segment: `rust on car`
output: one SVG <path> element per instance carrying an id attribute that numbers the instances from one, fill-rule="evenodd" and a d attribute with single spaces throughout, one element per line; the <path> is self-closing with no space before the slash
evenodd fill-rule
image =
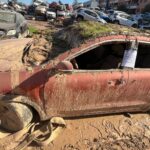
<path id="1" fill-rule="evenodd" d="M 124 47 L 128 41 L 138 40 L 139 44 L 144 45 L 150 46 L 150 37 L 142 35 L 124 35 L 116 34 L 114 35 L 107 35 L 98 37 L 94 39 L 87 40 L 78 47 L 74 47 L 60 54 L 48 63 L 43 65 L 34 67 L 30 69 L 30 67 L 23 65 L 16 69 L 11 69 L 0 72 L 0 93 L 3 97 L 4 102 L 9 101 L 4 98 L 8 95 L 13 95 L 13 97 L 17 97 L 21 95 L 27 98 L 25 99 L 17 99 L 16 101 L 31 105 L 33 107 L 39 112 L 41 118 L 43 120 L 47 119 L 53 116 L 70 117 L 90 115 L 101 114 L 105 114 L 125 112 L 137 112 L 141 111 L 144 112 L 150 110 L 150 81 L 149 79 L 150 73 L 149 69 L 143 69 L 135 68 L 134 70 L 113 68 L 109 69 L 94 69 L 96 68 L 89 69 L 91 64 L 86 65 L 87 69 L 81 68 L 83 67 L 68 69 L 70 68 L 69 63 L 75 66 L 73 62 L 76 57 L 81 66 L 85 66 L 84 65 L 83 61 L 89 57 L 83 58 L 85 57 L 80 58 L 80 55 L 84 54 L 102 46 L 105 46 L 113 44 L 116 45 L 121 43 Z M 107 66 L 109 64 L 103 64 L 103 66 Z M 140 48 L 144 50 L 144 47 Z"/>

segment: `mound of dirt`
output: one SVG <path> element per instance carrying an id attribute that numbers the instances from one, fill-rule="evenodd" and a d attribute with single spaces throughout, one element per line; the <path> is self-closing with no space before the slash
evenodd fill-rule
<path id="1" fill-rule="evenodd" d="M 88 21 L 84 21 L 82 22 L 76 23 L 68 27 L 63 29 L 63 30 L 58 31 L 55 35 L 54 39 L 55 39 L 58 41 L 63 41 L 66 45 L 69 48 L 73 48 L 77 47 L 81 44 L 85 42 L 85 40 L 91 39 L 93 38 L 105 36 L 110 35 L 117 35 L 115 34 L 122 35 L 136 35 L 150 36 L 150 31 L 142 30 L 137 29 L 133 28 L 130 27 L 130 28 L 118 25 L 112 24 L 104 24 L 97 22 Z"/>
<path id="2" fill-rule="evenodd" d="M 89 40 L 94 39 L 98 37 L 104 37 L 110 35 L 124 35 L 129 36 L 127 35 L 142 36 L 149 37 L 150 35 L 150 31 L 142 30 L 137 29 L 133 28 L 124 27 L 119 25 L 109 24 L 103 24 L 96 22 L 87 21 L 83 21 L 83 22 L 76 23 L 65 28 L 60 30 L 57 30 L 53 32 L 46 33 L 42 33 L 42 37 L 41 35 L 39 35 L 33 39 L 35 39 L 31 46 L 26 46 L 28 47 L 25 52 L 24 55 L 24 62 L 28 65 L 40 65 L 44 63 L 49 60 L 51 60 L 55 58 L 62 53 L 68 51 L 70 51 L 70 49 L 78 47 Z"/>
<path id="3" fill-rule="evenodd" d="M 40 36 L 36 36 L 33 41 L 26 46 L 24 50 L 23 58 L 21 59 L 23 59 L 23 63 L 25 63 L 25 65 L 33 65 L 31 66 L 36 65 L 36 66 L 40 65 L 48 60 L 50 52 L 52 45 L 52 43 L 51 43 L 44 38 L 46 37 L 43 37 L 39 35 Z"/>

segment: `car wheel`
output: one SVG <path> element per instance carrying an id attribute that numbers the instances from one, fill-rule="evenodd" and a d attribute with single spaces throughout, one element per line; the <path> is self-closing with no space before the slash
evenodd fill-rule
<path id="1" fill-rule="evenodd" d="M 78 16 L 76 20 L 79 21 L 77 22 L 83 21 L 83 17 L 79 16 Z"/>
<path id="2" fill-rule="evenodd" d="M 19 32 L 17 38 L 23 38 L 22 34 L 20 33 Z"/>
<path id="3" fill-rule="evenodd" d="M 116 24 L 120 24 L 118 20 L 115 20 L 114 23 Z"/>
<path id="4" fill-rule="evenodd" d="M 2 106 L 4 105 L 0 105 L 0 114 L 1 112 L 0 121 L 0 126 L 5 129 L 9 131 L 13 131 L 14 132 L 18 131 L 22 129 L 29 124 L 32 120 L 33 116 L 32 111 L 30 107 L 24 104 L 20 103 L 9 103 L 9 104 Z"/>
<path id="5" fill-rule="evenodd" d="M 139 26 L 137 24 L 133 24 L 132 26 L 133 28 L 137 28 Z"/>
<path id="6" fill-rule="evenodd" d="M 23 37 L 26 37 L 30 34 L 28 28 L 25 32 Z"/>

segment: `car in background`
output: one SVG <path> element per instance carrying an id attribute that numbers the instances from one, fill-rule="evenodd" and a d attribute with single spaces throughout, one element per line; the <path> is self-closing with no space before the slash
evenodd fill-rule
<path id="1" fill-rule="evenodd" d="M 48 20 L 55 19 L 56 19 L 56 13 L 54 9 L 52 8 L 48 8 L 50 9 L 47 9 L 46 13 L 46 17 Z"/>
<path id="2" fill-rule="evenodd" d="M 114 22 L 116 15 L 121 14 L 128 14 L 122 11 L 117 11 L 113 10 L 111 14 L 110 12 L 108 15 L 112 22 L 113 20 Z"/>
<path id="3" fill-rule="evenodd" d="M 60 17 L 65 17 L 67 15 L 65 11 L 63 10 L 57 10 L 57 16 Z"/>
<path id="4" fill-rule="evenodd" d="M 40 5 L 36 7 L 35 10 L 35 15 L 37 16 L 41 16 L 46 14 L 46 8 L 47 10 L 46 6 Z"/>
<path id="5" fill-rule="evenodd" d="M 112 20 L 112 22 L 118 24 L 126 26 L 131 27 L 137 28 L 138 26 L 138 22 L 135 20 L 129 15 L 125 13 L 119 13 L 117 14 L 116 14 L 112 17 L 114 17 Z"/>
<path id="6" fill-rule="evenodd" d="M 111 20 L 107 14 L 101 11 L 96 11 L 96 12 L 100 17 L 101 18 L 105 20 L 107 22 L 111 22 Z"/>
<path id="7" fill-rule="evenodd" d="M 77 13 L 76 20 L 79 21 L 86 20 L 91 21 L 95 21 L 103 23 L 107 23 L 104 19 L 100 18 L 100 16 L 95 12 L 91 10 L 84 8 L 80 9 L 77 11 Z"/>
<path id="8" fill-rule="evenodd" d="M 9 38 L 15 37 L 17 38 L 24 37 L 28 35 L 28 26 L 27 22 L 23 16 L 19 13 L 12 11 L 4 10 L 0 10 L 0 38 L 6 37 Z"/>

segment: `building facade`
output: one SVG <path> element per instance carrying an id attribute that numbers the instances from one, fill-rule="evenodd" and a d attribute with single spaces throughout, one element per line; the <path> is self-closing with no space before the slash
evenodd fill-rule
<path id="1" fill-rule="evenodd" d="M 109 0 L 109 6 L 112 8 L 117 9 L 118 7 L 119 6 L 125 4 L 127 7 L 127 9 L 132 10 L 134 10 L 136 12 L 141 12 L 147 4 L 150 4 L 150 0 Z M 100 6 L 101 7 L 105 7 L 106 5 L 106 1 L 108 0 L 99 0 Z"/>

